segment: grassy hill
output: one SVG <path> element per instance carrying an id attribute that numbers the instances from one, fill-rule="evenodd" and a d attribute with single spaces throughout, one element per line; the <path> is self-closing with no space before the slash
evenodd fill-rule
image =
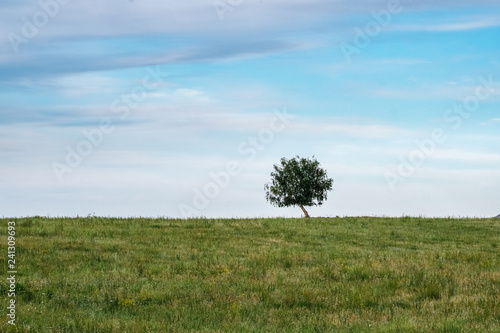
<path id="1" fill-rule="evenodd" d="M 0 331 L 40 332 L 406 332 L 500 332 L 500 219 L 356 218 L 270 219 L 200 219 L 186 220 L 130 218 L 34 218 L 0 219 L 2 234 L 0 264 L 7 271 L 7 221 L 16 221 L 17 297 L 17 327 L 10 329 L 5 315 L 0 316 Z M 1 306 L 6 315 L 8 281 L 1 279 L 0 286 L 3 296 Z"/>

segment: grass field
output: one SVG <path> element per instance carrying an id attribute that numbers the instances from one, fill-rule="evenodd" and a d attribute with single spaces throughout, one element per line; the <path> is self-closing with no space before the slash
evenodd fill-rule
<path id="1" fill-rule="evenodd" d="M 0 330 L 6 332 L 341 332 L 500 332 L 500 219 L 355 218 L 271 219 L 207 219 L 185 220 L 129 218 L 52 218 L 1 219 L 2 241 L 0 263 L 7 275 L 7 221 L 16 221 L 17 296 L 15 329 L 7 324 L 8 283 L 4 277 L 0 284 L 2 295 Z"/>

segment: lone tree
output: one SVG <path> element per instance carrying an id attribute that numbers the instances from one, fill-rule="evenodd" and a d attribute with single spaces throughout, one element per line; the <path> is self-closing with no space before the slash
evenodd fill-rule
<path id="1" fill-rule="evenodd" d="M 279 207 L 299 206 L 302 210 L 306 218 L 310 217 L 304 206 L 322 205 L 327 199 L 327 192 L 332 190 L 333 179 L 328 178 L 325 170 L 321 168 L 319 163 L 315 158 L 311 159 L 301 158 L 298 156 L 289 160 L 282 158 L 280 165 L 274 165 L 274 170 L 271 174 L 272 178 L 272 183 L 265 184 L 266 198 L 272 205 Z"/>

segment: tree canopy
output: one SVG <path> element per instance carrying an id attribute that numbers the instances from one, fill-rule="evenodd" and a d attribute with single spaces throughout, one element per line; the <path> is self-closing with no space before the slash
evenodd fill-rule
<path id="1" fill-rule="evenodd" d="M 274 165 L 274 170 L 271 174 L 272 182 L 265 185 L 266 195 L 266 200 L 275 206 L 282 207 L 299 206 L 307 218 L 309 215 L 303 206 L 321 206 L 327 199 L 327 192 L 332 190 L 333 179 L 328 178 L 326 170 L 322 169 L 319 162 L 314 157 L 311 159 L 297 157 L 290 159 L 282 158 L 279 165 Z"/>

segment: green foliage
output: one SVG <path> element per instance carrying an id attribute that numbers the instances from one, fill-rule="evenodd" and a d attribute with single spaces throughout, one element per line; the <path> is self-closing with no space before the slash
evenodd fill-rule
<path id="1" fill-rule="evenodd" d="M 500 243 L 500 219 L 352 218 L 315 218 L 313 223 L 304 223 L 304 219 L 191 219 L 187 220 L 132 218 L 36 218 L 16 218 L 16 257 L 18 265 L 16 307 L 17 327 L 8 327 L 6 315 L 0 316 L 0 332 L 310 332 L 372 332 L 376 333 L 403 332 L 500 332 L 500 252 L 493 244 Z M 4 278 L 0 283 L 0 307 L 6 310 L 8 281 Z M 7 219 L 0 219 L 0 236 L 7 233 Z M 0 244 L 0 252 L 8 253 L 5 238 Z M 0 259 L 0 267 L 6 267 L 7 258 L 4 254 Z"/>
<path id="2" fill-rule="evenodd" d="M 322 169 L 319 162 L 315 159 L 309 159 L 297 157 L 290 159 L 282 158 L 279 165 L 274 165 L 274 170 L 271 174 L 272 180 L 272 184 L 265 184 L 266 195 L 266 199 L 272 204 L 279 207 L 300 206 L 321 206 L 327 199 L 327 192 L 332 190 L 333 179 L 328 178 L 326 170 Z"/>

